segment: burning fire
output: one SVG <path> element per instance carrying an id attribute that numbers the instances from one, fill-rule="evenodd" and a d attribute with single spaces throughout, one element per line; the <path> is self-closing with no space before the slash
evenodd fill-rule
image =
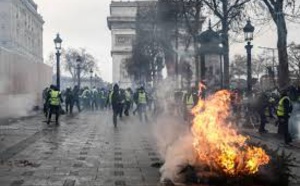
<path id="1" fill-rule="evenodd" d="M 226 90 L 221 90 L 210 96 L 205 100 L 200 99 L 197 105 L 192 110 L 194 117 L 192 128 L 192 132 L 194 137 L 194 148 L 197 155 L 198 162 L 207 166 L 213 170 L 221 172 L 231 176 L 255 174 L 259 169 L 259 167 L 268 163 L 270 159 L 266 152 L 261 148 L 247 145 L 245 141 L 249 138 L 240 134 L 232 127 L 232 123 L 227 120 L 230 113 L 230 92 Z M 202 84 L 200 87 L 203 88 Z"/>

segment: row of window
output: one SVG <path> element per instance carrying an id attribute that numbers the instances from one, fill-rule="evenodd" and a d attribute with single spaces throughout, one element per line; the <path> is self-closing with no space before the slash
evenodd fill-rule
<path id="1" fill-rule="evenodd" d="M 17 4 L 14 4 L 13 9 L 15 19 L 13 19 L 13 23 L 15 27 L 15 34 L 14 32 L 15 38 L 15 42 L 18 46 L 16 47 L 23 47 L 34 53 L 38 54 L 41 53 L 42 49 L 42 25 L 39 21 L 37 17 L 26 7 L 22 3 L 21 1 L 17 1 Z"/>

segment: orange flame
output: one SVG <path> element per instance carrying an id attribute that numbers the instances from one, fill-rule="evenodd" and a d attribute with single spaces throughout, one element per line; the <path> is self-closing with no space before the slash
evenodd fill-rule
<path id="1" fill-rule="evenodd" d="M 194 137 L 194 147 L 200 164 L 204 164 L 217 171 L 220 171 L 228 175 L 243 175 L 254 174 L 258 172 L 260 166 L 267 164 L 270 160 L 269 157 L 263 149 L 258 147 L 250 146 L 246 144 L 247 137 L 237 133 L 237 131 L 232 127 L 232 123 L 227 120 L 230 113 L 230 92 L 226 90 L 221 90 L 210 96 L 205 101 L 199 98 L 199 102 L 192 110 L 194 117 L 192 128 L 192 132 Z M 200 91 L 205 87 L 202 84 Z"/>

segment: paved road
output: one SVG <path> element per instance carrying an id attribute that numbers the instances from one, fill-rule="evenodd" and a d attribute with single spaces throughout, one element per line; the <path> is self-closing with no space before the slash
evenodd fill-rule
<path id="1" fill-rule="evenodd" d="M 150 166 L 160 160 L 155 148 L 151 131 L 151 127 L 149 124 L 141 123 L 135 117 L 125 118 L 120 122 L 117 128 L 114 128 L 111 122 L 111 112 L 86 112 L 72 117 L 63 116 L 60 127 L 51 126 L 47 126 L 42 115 L 27 119 L 19 120 L 10 124 L 0 125 L 0 186 L 108 186 L 154 186 L 159 185 L 159 170 Z M 271 133 L 262 135 L 258 133 L 253 129 L 245 130 L 253 139 L 265 143 L 269 146 L 275 148 L 279 147 L 293 153 L 297 158 L 299 162 L 300 158 L 300 147 L 285 148 L 279 145 L 282 141 L 274 136 L 274 126 L 269 125 L 267 126 Z M 296 174 L 300 175 L 300 169 L 294 169 Z M 294 185 L 300 185 L 297 181 Z"/>
<path id="2" fill-rule="evenodd" d="M 0 166 L 0 186 L 74 186 L 125 186 L 150 186 L 159 185 L 159 170 L 150 166 L 159 160 L 151 141 L 151 136 L 149 132 L 149 126 L 140 123 L 134 119 L 124 119 L 116 129 L 112 126 L 111 121 L 110 113 L 106 112 L 91 113 L 86 112 L 71 118 L 63 118 L 59 127 L 49 126 L 42 122 L 43 118 L 39 117 L 17 122 L 11 125 L 5 126 L 0 126 L 1 135 L 0 152 L 0 156 L 2 160 Z"/>

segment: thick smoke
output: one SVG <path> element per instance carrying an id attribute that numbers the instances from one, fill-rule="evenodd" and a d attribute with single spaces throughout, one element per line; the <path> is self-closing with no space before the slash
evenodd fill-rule
<path id="1" fill-rule="evenodd" d="M 169 108 L 165 105 L 165 114 L 160 115 L 157 120 L 157 121 L 153 126 L 153 132 L 156 142 L 157 146 L 157 150 L 162 159 L 164 163 L 160 170 L 161 174 L 161 181 L 163 182 L 168 180 L 174 183 L 182 183 L 183 181 L 180 172 L 185 166 L 190 165 L 194 165 L 196 156 L 193 150 L 193 139 L 190 130 L 190 125 L 182 120 L 180 116 L 176 115 L 172 116 L 168 115 L 176 109 L 172 108 Z M 157 91 L 159 97 L 173 97 L 169 94 L 174 92 L 172 84 L 173 83 L 169 81 L 165 81 L 163 85 Z M 164 99 L 165 103 L 168 104 L 168 99 Z"/>
<path id="2" fill-rule="evenodd" d="M 296 140 L 300 140 L 300 113 L 299 115 L 300 111 L 300 103 L 296 103 L 294 104 L 293 105 L 293 111 L 290 118 L 289 123 L 289 130 L 293 139 Z"/>
<path id="3" fill-rule="evenodd" d="M 0 95 L 0 100 L 3 100 L 0 106 L 0 118 L 16 118 L 31 115 L 32 113 L 33 108 L 37 103 L 36 97 L 35 95 L 27 94 L 22 94 L 18 95 Z"/>
<path id="4" fill-rule="evenodd" d="M 162 117 L 158 121 L 154 127 L 154 132 L 158 150 L 159 153 L 165 164 L 160 168 L 161 176 L 161 181 L 163 182 L 169 180 L 175 183 L 182 183 L 183 181 L 180 172 L 185 166 L 190 165 L 195 165 L 195 159 L 196 155 L 194 153 L 192 143 L 193 145 L 193 139 L 189 129 L 188 125 L 184 123 L 180 123 L 177 118 L 173 118 Z"/>

